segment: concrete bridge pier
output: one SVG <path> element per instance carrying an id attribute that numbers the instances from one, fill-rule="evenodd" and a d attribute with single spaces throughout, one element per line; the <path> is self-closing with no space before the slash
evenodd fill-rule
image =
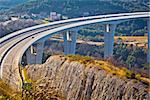
<path id="1" fill-rule="evenodd" d="M 147 60 L 148 64 L 150 64 L 150 25 L 149 18 L 147 23 L 148 23 L 147 27 L 148 25 L 148 47 Z"/>
<path id="2" fill-rule="evenodd" d="M 116 24 L 106 24 L 106 30 L 105 28 L 106 33 L 104 33 L 104 59 L 109 58 L 107 57 L 113 56 L 114 42 L 114 35 L 116 27 Z"/>
<path id="3" fill-rule="evenodd" d="M 38 41 L 29 47 L 26 52 L 27 62 L 27 64 L 41 64 L 42 62 L 43 55 L 44 45 L 44 41 L 42 40 L 40 41 Z"/>
<path id="4" fill-rule="evenodd" d="M 64 54 L 66 55 L 71 54 L 75 54 L 76 44 L 77 34 L 79 34 L 75 31 L 68 31 L 63 34 L 64 36 L 63 35 L 64 43 Z"/>

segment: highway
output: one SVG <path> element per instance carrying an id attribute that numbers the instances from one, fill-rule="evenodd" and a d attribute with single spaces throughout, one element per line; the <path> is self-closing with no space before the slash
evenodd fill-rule
<path id="1" fill-rule="evenodd" d="M 21 80 L 20 78 L 19 69 L 19 65 L 20 67 L 22 57 L 24 53 L 28 48 L 29 46 L 40 39 L 44 38 L 45 37 L 49 37 L 55 34 L 60 34 L 59 32 L 64 30 L 73 28 L 86 25 L 97 23 L 108 22 L 114 21 L 131 19 L 138 18 L 146 18 L 150 17 L 150 13 L 148 12 L 138 12 L 134 13 L 116 14 L 115 14 L 96 16 L 87 17 L 71 19 L 61 21 L 53 22 L 48 24 L 35 26 L 15 32 L 0 39 L 0 62 L 1 60 L 0 69 L 0 75 L 1 79 L 7 80 L 10 84 L 14 82 L 18 85 L 15 86 L 19 86 Z M 10 78 L 12 82 L 9 82 L 10 80 Z M 15 74 L 12 74 L 13 73 Z M 19 83 L 16 83 L 17 82 Z"/>
<path id="2" fill-rule="evenodd" d="M 104 15 L 94 16 L 86 17 L 78 18 L 70 19 L 66 20 L 58 21 L 51 23 L 40 25 L 35 26 L 23 29 L 8 35 L 0 39 L 0 43 L 1 43 L 6 40 L 10 38 L 11 37 L 16 36 L 23 33 L 34 30 L 35 28 L 36 30 L 39 29 L 44 28 L 48 26 L 55 25 L 63 23 L 74 22 L 79 21 L 83 21 L 93 19 L 107 18 L 112 17 L 126 16 L 133 15 L 141 15 L 148 14 L 148 12 L 137 12 L 133 13 L 126 13 L 116 14 Z"/>

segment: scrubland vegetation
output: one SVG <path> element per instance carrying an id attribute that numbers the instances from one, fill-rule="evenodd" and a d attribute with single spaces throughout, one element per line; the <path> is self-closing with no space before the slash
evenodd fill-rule
<path id="1" fill-rule="evenodd" d="M 140 73 L 143 75 L 141 76 L 149 77 L 149 66 L 150 65 L 146 64 L 147 53 L 147 49 L 139 47 L 137 47 L 132 45 L 128 45 L 121 43 L 123 44 L 115 44 L 114 49 L 114 56 L 107 59 L 107 61 L 113 64 L 113 65 L 128 68 L 130 70 L 134 70 L 135 72 Z M 76 54 L 82 55 L 85 56 L 89 56 L 93 57 L 97 59 L 101 59 L 102 61 L 104 54 L 104 47 L 103 45 L 101 46 L 92 45 L 85 43 L 81 44 L 77 44 L 76 50 Z M 61 42 L 55 41 L 51 41 L 49 40 L 45 42 L 45 46 L 44 57 L 43 62 L 45 62 L 48 57 L 55 54 L 63 54 L 63 43 Z"/>
<path id="2" fill-rule="evenodd" d="M 11 87 L 1 80 L 0 81 L 0 100 L 21 100 L 21 96 L 22 96 L 20 92 L 18 92 L 18 93 L 14 91 Z"/>
<path id="3" fill-rule="evenodd" d="M 142 77 L 142 75 L 140 73 L 136 74 L 132 71 L 128 70 L 127 68 L 123 68 L 116 66 L 115 66 L 108 62 L 107 61 L 97 60 L 88 56 L 72 55 L 68 55 L 67 58 L 71 61 L 77 61 L 81 63 L 82 64 L 86 65 L 87 67 L 91 66 L 89 67 L 97 67 L 101 69 L 103 69 L 109 73 L 113 73 L 111 74 L 119 76 L 123 78 L 124 77 L 131 79 L 136 79 L 140 81 L 144 82 L 148 84 L 150 84 L 150 79 L 148 78 Z"/>

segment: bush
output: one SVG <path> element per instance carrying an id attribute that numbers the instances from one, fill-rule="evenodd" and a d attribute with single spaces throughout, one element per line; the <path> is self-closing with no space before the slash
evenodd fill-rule
<path id="1" fill-rule="evenodd" d="M 91 57 L 87 56 L 75 55 L 70 55 L 66 56 L 68 57 L 70 61 L 78 61 L 83 64 L 93 63 L 94 61 Z"/>
<path id="2" fill-rule="evenodd" d="M 25 90 L 30 91 L 32 90 L 32 84 L 30 83 L 23 83 L 23 87 L 21 87 Z"/>

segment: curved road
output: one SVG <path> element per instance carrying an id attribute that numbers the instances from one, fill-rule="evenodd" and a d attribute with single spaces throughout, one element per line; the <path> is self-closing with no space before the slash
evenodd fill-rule
<path id="1" fill-rule="evenodd" d="M 130 19 L 137 18 L 145 18 L 150 17 L 150 13 L 148 12 L 138 12 L 134 13 L 130 13 L 118 14 L 105 15 L 88 17 L 78 18 L 66 20 L 55 22 L 49 24 L 41 25 L 36 26 L 25 29 L 15 32 L 0 39 L 0 59 L 1 65 L 0 63 L 0 68 L 1 74 L 0 72 L 0 77 L 11 85 L 14 85 L 15 82 L 16 88 L 19 88 L 19 85 L 21 81 L 19 72 L 19 68 L 22 57 L 22 56 L 29 46 L 40 39 L 45 37 L 47 36 L 51 36 L 54 34 L 60 34 L 57 32 L 72 28 L 81 26 L 86 25 L 103 22 L 107 22 L 114 21 Z"/>

